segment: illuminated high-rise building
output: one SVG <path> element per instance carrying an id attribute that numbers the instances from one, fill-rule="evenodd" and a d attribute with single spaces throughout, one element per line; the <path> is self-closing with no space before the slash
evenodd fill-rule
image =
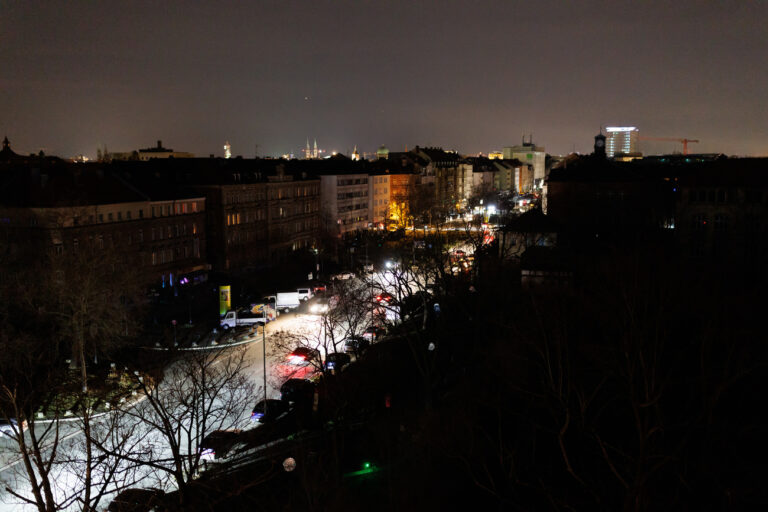
<path id="1" fill-rule="evenodd" d="M 635 127 L 613 127 L 606 127 L 607 138 L 606 143 L 606 156 L 611 159 L 617 154 L 633 154 L 637 152 L 637 145 L 639 130 Z"/>
<path id="2" fill-rule="evenodd" d="M 224 148 L 225 160 L 231 158 L 231 146 L 229 142 L 227 140 L 224 146 Z"/>

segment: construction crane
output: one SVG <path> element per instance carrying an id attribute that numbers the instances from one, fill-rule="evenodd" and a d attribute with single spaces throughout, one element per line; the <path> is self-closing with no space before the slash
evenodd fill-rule
<path id="1" fill-rule="evenodd" d="M 688 143 L 697 143 L 701 142 L 697 139 L 678 138 L 666 137 L 654 137 L 638 136 L 638 140 L 655 141 L 663 141 L 678 142 L 683 144 L 683 155 L 688 155 Z"/>

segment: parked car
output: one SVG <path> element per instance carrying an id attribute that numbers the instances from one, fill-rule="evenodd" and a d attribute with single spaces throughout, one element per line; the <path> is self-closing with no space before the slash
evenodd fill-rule
<path id="1" fill-rule="evenodd" d="M 0 438 L 4 437 L 13 438 L 19 433 L 23 433 L 27 429 L 27 425 L 26 421 L 22 422 L 22 425 L 19 427 L 18 421 L 14 418 L 10 418 L 10 421 L 4 418 L 0 418 Z"/>
<path id="2" fill-rule="evenodd" d="M 314 291 L 313 288 L 309 287 L 302 287 L 304 288 L 299 288 L 297 289 L 298 297 L 300 301 L 305 301 L 310 299 L 314 295 Z"/>
<path id="3" fill-rule="evenodd" d="M 162 509 L 165 493 L 159 489 L 126 489 L 119 493 L 112 501 L 107 508 L 108 512 L 145 512 Z"/>
<path id="4" fill-rule="evenodd" d="M 325 369 L 331 371 L 340 371 L 345 366 L 349 364 L 351 360 L 350 356 L 345 353 L 332 353 L 327 356 L 325 363 Z"/>
<path id="5" fill-rule="evenodd" d="M 315 389 L 314 384 L 307 379 L 291 378 L 284 382 L 280 389 L 281 395 L 281 400 L 289 402 L 297 402 L 306 403 L 312 401 Z"/>
<path id="6" fill-rule="evenodd" d="M 220 327 L 224 330 L 240 326 L 253 326 L 259 324 L 263 325 L 275 316 L 273 313 L 267 313 L 266 316 L 262 310 L 257 311 L 256 306 L 253 306 L 251 310 L 229 311 L 226 314 L 220 321 Z"/>
<path id="7" fill-rule="evenodd" d="M 370 342 L 375 341 L 386 333 L 386 329 L 384 327 L 372 325 L 367 328 L 362 334 L 362 337 Z"/>
<path id="8" fill-rule="evenodd" d="M 288 412 L 290 408 L 288 402 L 275 399 L 266 399 L 266 415 L 265 412 L 265 401 L 263 400 L 259 401 L 255 406 L 252 412 L 251 419 L 253 421 L 258 421 L 261 423 L 265 423 L 273 421 L 279 418 Z"/>
<path id="9" fill-rule="evenodd" d="M 354 336 L 356 337 L 351 337 L 345 340 L 344 344 L 346 353 L 352 353 L 359 354 L 366 349 L 367 349 L 370 344 L 369 340 L 362 337 L 358 337 Z"/>
<path id="10" fill-rule="evenodd" d="M 291 364 L 300 365 L 305 365 L 310 364 L 313 360 L 319 362 L 320 360 L 320 353 L 317 349 L 313 349 L 308 347 L 298 347 L 288 355 L 288 360 Z"/>
<path id="11" fill-rule="evenodd" d="M 199 445 L 200 459 L 208 461 L 226 457 L 240 438 L 241 430 L 217 430 L 208 434 Z"/>

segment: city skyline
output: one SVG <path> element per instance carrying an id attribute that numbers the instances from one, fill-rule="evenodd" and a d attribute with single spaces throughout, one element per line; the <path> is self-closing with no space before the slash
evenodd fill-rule
<path id="1" fill-rule="evenodd" d="M 224 141 L 231 143 L 233 156 L 299 154 L 307 135 L 318 138 L 327 152 L 374 151 L 382 144 L 395 151 L 414 146 L 440 146 L 467 154 L 486 153 L 519 143 L 524 133 L 553 154 L 590 153 L 594 134 L 607 125 L 637 126 L 643 136 L 700 139 L 693 152 L 759 156 L 768 154 L 767 110 L 762 87 L 768 76 L 762 57 L 768 50 L 768 37 L 762 25 L 768 12 L 766 4 L 730 2 L 703 8 L 699 2 L 660 3 L 592 2 L 569 6 L 554 2 L 537 3 L 536 11 L 519 2 L 485 2 L 478 6 L 463 2 L 362 4 L 334 2 L 189 5 L 179 2 L 122 4 L 107 2 L 96 5 L 72 4 L 52 10 L 42 3 L 0 4 L 0 91 L 0 130 L 21 154 L 40 151 L 65 157 L 83 154 L 93 157 L 99 147 L 123 152 L 146 147 L 161 138 L 168 147 L 202 156 L 223 156 Z M 641 142 L 643 153 L 682 151 L 679 143 Z"/>

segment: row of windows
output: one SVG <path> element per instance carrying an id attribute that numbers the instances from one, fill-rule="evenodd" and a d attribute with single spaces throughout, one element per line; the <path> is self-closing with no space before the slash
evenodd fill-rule
<path id="1" fill-rule="evenodd" d="M 152 205 L 152 217 L 160 217 L 174 215 L 179 215 L 198 212 L 198 203 L 195 201 L 191 202 L 177 202 L 173 204 L 157 205 Z M 141 216 L 141 209 L 140 212 L 140 217 Z"/>
<path id="2" fill-rule="evenodd" d="M 126 211 L 124 216 L 122 211 L 115 212 L 108 212 L 106 216 L 106 221 L 109 222 L 117 221 L 132 220 L 132 211 Z M 103 213 L 99 213 L 97 216 L 91 215 L 88 217 L 89 224 L 93 224 L 95 220 L 99 223 L 105 222 L 105 217 Z M 138 218 L 141 219 L 144 217 L 144 213 L 143 209 L 138 209 Z M 75 216 L 73 219 L 73 225 L 79 225 L 80 221 L 79 217 Z"/>
<path id="3" fill-rule="evenodd" d="M 337 194 L 337 200 L 342 200 L 352 198 L 367 197 L 368 195 L 367 190 L 363 191 L 349 192 L 341 192 Z"/>
<path id="4" fill-rule="evenodd" d="M 339 206 L 338 209 L 339 212 L 352 211 L 358 210 L 367 209 L 368 206 L 367 203 L 359 203 L 357 204 L 352 204 L 344 206 Z"/>
<path id="5" fill-rule="evenodd" d="M 187 224 L 175 224 L 177 225 L 155 228 L 151 228 L 151 241 L 182 236 L 186 236 L 188 231 Z M 113 246 L 115 243 L 120 244 L 122 237 L 120 232 L 113 234 L 89 236 L 90 243 L 96 243 L 99 248 L 104 248 L 105 238 L 109 246 Z M 139 244 L 144 242 L 144 229 L 139 229 L 136 233 L 136 240 Z M 126 245 L 132 245 L 134 239 L 133 232 L 128 232 L 124 238 Z M 191 223 L 191 231 L 194 236 L 198 233 L 197 223 Z M 73 248 L 77 250 L 80 242 L 78 238 L 73 238 Z"/>
<path id="6" fill-rule="evenodd" d="M 311 232 L 315 231 L 318 226 L 318 220 L 314 218 L 278 226 L 274 226 L 270 229 L 270 233 L 277 238 L 287 238 L 295 234 Z M 247 243 L 253 241 L 264 241 L 264 231 L 255 232 L 247 231 L 233 231 L 227 235 L 226 241 L 226 245 L 235 245 L 243 243 Z"/>
<path id="7" fill-rule="evenodd" d="M 198 203 L 194 202 L 188 203 L 184 202 L 180 203 L 161 205 L 156 205 L 151 207 L 151 212 L 153 217 L 158 217 L 191 213 L 196 213 L 198 210 Z M 133 220 L 133 211 L 131 210 L 113 212 L 101 213 L 94 215 L 89 215 L 88 220 L 89 224 L 119 221 L 128 221 Z M 141 208 L 136 211 L 138 219 L 144 219 L 144 209 Z M 73 225 L 80 225 L 80 216 L 73 216 Z"/>
<path id="8" fill-rule="evenodd" d="M 337 178 L 337 186 L 348 186 L 353 185 L 368 184 L 368 177 L 362 178 Z"/>
<path id="9" fill-rule="evenodd" d="M 115 240 L 111 234 L 105 236 L 103 235 L 89 236 L 87 241 L 90 246 L 94 246 L 100 249 L 104 249 L 105 246 L 112 247 L 115 245 Z M 199 257 L 199 239 L 195 238 L 193 241 L 193 254 L 197 257 Z M 57 254 L 62 254 L 64 251 L 64 243 L 54 243 L 54 249 Z M 80 239 L 74 238 L 72 241 L 72 248 L 74 252 L 78 252 L 80 245 Z M 132 241 L 132 237 L 129 233 L 127 237 L 127 245 L 131 245 Z M 143 241 L 143 235 L 142 230 L 139 230 L 139 241 Z M 188 257 L 188 249 L 185 245 L 184 251 L 185 257 Z M 177 255 L 181 250 L 181 248 L 177 247 L 176 251 Z M 155 260 L 155 251 L 153 251 L 153 265 Z M 118 243 L 120 237 L 118 235 Z"/>
<path id="10" fill-rule="evenodd" d="M 383 176 L 374 176 L 374 180 L 373 183 L 386 183 L 387 181 L 387 177 Z"/>
<path id="11" fill-rule="evenodd" d="M 688 193 L 689 202 L 696 203 L 726 203 L 738 201 L 738 192 L 735 190 L 721 189 L 690 189 Z M 765 201 L 766 195 L 763 190 L 757 189 L 745 189 L 743 198 L 745 203 L 754 204 L 759 204 Z"/>
<path id="12" fill-rule="evenodd" d="M 170 248 L 152 251 L 151 258 L 151 265 L 160 265 L 182 259 L 189 258 L 190 255 L 196 258 L 200 258 L 200 248 L 199 239 L 195 238 L 191 248 L 186 244 L 182 247 Z"/>
<path id="13" fill-rule="evenodd" d="M 724 214 L 716 214 L 714 217 L 714 230 L 717 232 L 723 232 L 728 230 L 729 226 L 729 217 Z M 692 216 L 692 228 L 696 231 L 704 231 L 709 227 L 707 215 L 702 214 Z"/>
<path id="14" fill-rule="evenodd" d="M 270 189 L 268 194 L 269 200 L 279 200 L 303 197 L 316 196 L 320 193 L 317 185 L 296 185 L 294 186 L 282 186 Z M 233 192 L 225 195 L 224 204 L 231 204 L 250 203 L 267 200 L 267 192 L 266 185 L 262 185 L 257 189 L 245 190 Z"/>
<path id="15" fill-rule="evenodd" d="M 730 201 L 733 194 L 725 189 L 693 189 L 689 191 L 689 202 L 696 202 L 723 203 Z"/>
<path id="16" fill-rule="evenodd" d="M 182 236 L 186 236 L 188 231 L 187 228 L 187 224 L 177 224 L 173 225 L 169 225 L 164 227 L 156 227 L 151 228 L 151 240 L 153 241 L 157 239 L 161 240 L 165 238 L 172 238 Z M 191 223 L 191 232 L 193 235 L 198 233 L 197 223 Z M 141 241 L 143 241 L 142 230 L 139 230 Z M 130 241 L 130 234 L 129 239 Z"/>
<path id="17" fill-rule="evenodd" d="M 360 222 L 367 221 L 368 219 L 368 215 L 362 215 L 358 216 L 344 219 L 339 219 L 338 222 L 339 224 L 346 225 L 354 224 Z"/>
<path id="18" fill-rule="evenodd" d="M 319 204 L 308 200 L 307 202 L 273 208 L 271 213 L 273 218 L 284 218 L 296 215 L 308 214 L 319 211 Z M 226 214 L 226 226 L 238 225 L 242 223 L 256 222 L 266 220 L 266 213 L 264 209 L 257 209 L 255 210 L 247 210 L 243 212 L 232 212 Z"/>

